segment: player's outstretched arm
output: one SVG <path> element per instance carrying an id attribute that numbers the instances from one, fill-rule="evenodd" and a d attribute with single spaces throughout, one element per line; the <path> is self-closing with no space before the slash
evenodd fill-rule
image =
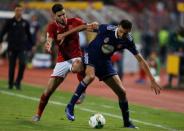
<path id="1" fill-rule="evenodd" d="M 73 33 L 83 31 L 83 30 L 92 31 L 96 29 L 98 29 L 98 23 L 97 22 L 93 22 L 85 25 L 81 25 L 74 28 L 64 33 L 60 34 L 58 34 L 57 39 L 60 40 L 65 39 L 63 38 Z"/>
<path id="2" fill-rule="evenodd" d="M 151 82 L 151 89 L 155 91 L 156 94 L 160 94 L 161 87 L 160 86 L 156 81 L 151 73 L 148 65 L 144 58 L 139 54 L 135 55 L 135 56 L 139 63 L 141 67 L 143 67 L 144 70 L 148 76 Z"/>
<path id="3" fill-rule="evenodd" d="M 93 31 L 98 29 L 99 25 L 97 22 L 92 22 L 92 23 L 84 25 L 81 25 L 70 30 L 64 33 L 60 34 L 57 35 L 57 40 L 60 40 L 61 41 L 59 45 L 61 45 L 63 42 L 65 37 L 75 32 L 79 32 L 85 30 L 89 31 Z"/>

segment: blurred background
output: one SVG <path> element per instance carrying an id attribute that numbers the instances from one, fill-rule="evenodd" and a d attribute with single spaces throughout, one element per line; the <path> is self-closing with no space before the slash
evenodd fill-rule
<path id="1" fill-rule="evenodd" d="M 112 0 L 72 0 L 36 0 L 38 1 L 25 0 L 24 2 L 16 0 L 1 0 L 0 5 L 0 31 L 5 21 L 14 16 L 14 8 L 17 3 L 23 4 L 24 10 L 24 15 L 23 17 L 29 21 L 31 26 L 30 28 L 35 44 L 28 60 L 27 69 L 44 68 L 53 68 L 55 64 L 56 53 L 49 54 L 45 52 L 44 45 L 46 35 L 45 33 L 48 22 L 52 21 L 51 6 L 56 2 L 61 2 L 66 9 L 66 13 L 68 17 L 79 17 L 88 22 L 96 21 L 102 24 L 113 24 L 117 25 L 118 22 L 123 19 L 129 19 L 133 24 L 132 34 L 137 47 L 143 56 L 148 62 L 151 68 L 151 70 L 156 79 L 166 88 L 184 88 L 184 49 L 184 0 Z M 126 50 L 122 52 L 117 52 L 113 55 L 112 60 L 116 69 L 117 69 L 119 76 L 123 79 L 123 75 L 130 74 L 137 77 L 134 83 L 143 84 L 147 81 L 143 70 L 139 68 L 135 58 Z M 80 39 L 81 47 L 85 46 L 85 44 L 90 42 L 95 37 L 95 33 L 81 32 L 80 35 Z M 6 38 L 4 38 L 3 49 L 0 53 L 0 65 L 5 67 L 7 60 L 6 48 L 7 48 Z M 57 51 L 53 46 L 53 50 Z"/>

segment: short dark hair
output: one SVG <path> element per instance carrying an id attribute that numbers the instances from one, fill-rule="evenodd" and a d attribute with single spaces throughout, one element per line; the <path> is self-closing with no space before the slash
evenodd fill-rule
<path id="1" fill-rule="evenodd" d="M 62 11 L 64 8 L 62 4 L 54 4 L 52 7 L 52 11 L 55 15 L 57 13 L 55 12 Z"/>
<path id="2" fill-rule="evenodd" d="M 16 3 L 15 8 L 22 8 L 22 5 L 18 4 L 17 5 Z"/>
<path id="3" fill-rule="evenodd" d="M 118 24 L 121 26 L 125 29 L 131 29 L 132 27 L 132 23 L 128 20 L 124 19 L 126 20 L 120 20 L 122 21 Z"/>

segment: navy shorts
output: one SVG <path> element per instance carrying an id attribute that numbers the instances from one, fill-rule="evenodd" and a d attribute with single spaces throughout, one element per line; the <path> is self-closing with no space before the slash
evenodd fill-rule
<path id="1" fill-rule="evenodd" d="M 85 65 L 89 65 L 94 67 L 95 69 L 95 75 L 99 78 L 100 82 L 102 80 L 104 80 L 109 77 L 115 75 L 117 75 L 117 73 L 114 69 L 112 63 L 110 59 L 104 58 L 97 53 L 92 52 L 88 51 L 86 53 L 86 50 L 84 54 L 84 58 L 83 60 Z"/>

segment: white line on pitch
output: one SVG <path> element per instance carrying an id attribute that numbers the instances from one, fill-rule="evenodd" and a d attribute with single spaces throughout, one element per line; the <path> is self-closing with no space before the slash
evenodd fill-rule
<path id="1" fill-rule="evenodd" d="M 21 98 L 27 99 L 28 100 L 39 101 L 39 98 L 28 96 L 16 93 L 8 92 L 9 91 L 4 91 L 0 90 L 0 93 L 8 95 L 15 96 Z M 133 121 L 139 123 L 149 126 L 160 128 L 165 129 L 171 131 L 178 131 L 175 129 L 167 127 L 157 124 L 155 124 L 147 122 L 141 121 L 136 119 L 132 119 Z M 115 118 L 121 119 L 123 118 L 119 116 L 111 113 L 102 112 L 102 114 L 107 116 Z M 93 113 L 99 112 L 98 111 L 86 108 L 80 107 L 75 107 L 78 108 L 80 110 Z M 64 103 L 59 102 L 55 101 L 51 101 L 50 99 L 49 103 L 56 105 L 66 106 L 66 104 Z"/>

